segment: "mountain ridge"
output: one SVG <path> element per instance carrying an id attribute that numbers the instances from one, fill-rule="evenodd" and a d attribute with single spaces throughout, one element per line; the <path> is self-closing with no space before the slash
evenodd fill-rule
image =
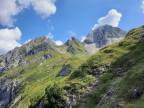
<path id="1" fill-rule="evenodd" d="M 65 53 L 67 52 L 73 55 L 82 55 L 86 56 L 94 54 L 94 53 L 99 51 L 100 49 L 101 48 L 106 45 L 109 45 L 115 42 L 115 41 L 108 44 L 108 42 L 105 42 L 101 47 L 97 47 L 96 42 L 94 42 L 91 44 L 87 44 L 86 45 L 87 41 L 91 35 L 88 35 L 92 33 L 92 35 L 94 31 L 101 31 L 99 32 L 100 34 L 102 30 L 108 31 L 109 29 L 106 28 L 110 28 L 110 31 L 112 30 L 116 32 L 119 31 L 124 32 L 124 33 L 119 35 L 123 37 L 125 36 L 125 32 L 118 28 L 107 25 L 104 26 L 102 26 L 88 34 L 87 38 L 84 41 L 84 43 L 79 41 L 79 40 L 74 37 L 73 36 L 71 40 L 67 40 L 67 41 L 64 45 L 68 48 L 64 48 L 64 50 L 63 51 L 59 51 L 63 49 L 61 49 L 57 48 L 56 44 L 52 41 L 44 36 L 38 37 L 31 41 L 27 43 L 20 47 L 15 48 L 15 49 L 10 51 L 6 54 L 4 55 L 0 55 L 0 73 L 1 73 L 6 70 L 8 70 L 14 67 L 21 65 L 28 64 L 26 63 L 21 63 L 23 62 L 22 59 L 27 56 L 30 55 L 34 55 L 42 51 L 52 50 Z M 105 38 L 106 36 L 106 34 L 102 35 L 97 35 L 96 33 L 96 37 L 95 40 L 97 40 L 97 37 L 101 37 Z M 101 39 L 101 41 L 105 41 L 108 39 Z M 123 39 L 121 38 L 122 39 L 117 39 L 117 41 Z M 113 36 L 111 36 L 112 38 L 113 40 Z M 91 36 L 95 36 L 95 33 L 94 35 Z M 44 59 L 42 58 L 41 58 L 42 60 Z M 117 31 L 114 30 L 116 29 Z M 119 37 L 118 35 L 117 37 Z"/>
<path id="2" fill-rule="evenodd" d="M 6 106 L 10 108 L 45 108 L 45 106 L 54 105 L 60 105 L 61 107 L 68 108 L 70 107 L 75 108 L 86 107 L 84 108 L 95 107 L 109 107 L 107 108 L 116 107 L 124 107 L 129 108 L 133 106 L 143 105 L 144 82 L 143 78 L 144 72 L 143 48 L 144 34 L 144 26 L 129 31 L 124 39 L 111 45 L 107 46 L 91 56 L 87 56 L 86 52 L 82 50 L 79 53 L 79 47 L 83 49 L 86 44 L 82 43 L 74 37 L 70 40 L 65 43 L 67 45 L 57 46 L 51 44 L 48 48 L 49 50 L 34 50 L 34 53 L 29 53 L 29 55 L 23 58 L 27 65 L 20 65 L 7 70 L 0 74 L 0 96 L 1 98 L 0 103 L 0 107 L 5 108 Z M 55 99 L 55 94 L 56 92 L 60 100 Z M 36 46 L 41 46 L 41 42 L 38 41 Z M 70 48 L 74 53 L 66 51 Z M 55 93 L 51 93 L 50 90 L 55 90 Z M 50 96 L 53 100 L 46 99 Z M 35 47 L 41 49 L 43 47 Z M 49 104 L 48 100 L 52 102 Z M 56 104 L 60 102 L 60 104 Z"/>

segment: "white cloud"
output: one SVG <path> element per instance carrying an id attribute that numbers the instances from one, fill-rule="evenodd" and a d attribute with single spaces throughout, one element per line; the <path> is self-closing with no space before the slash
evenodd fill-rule
<path id="1" fill-rule="evenodd" d="M 56 11 L 55 0 L 0 0 L 0 24 L 4 26 L 12 27 L 14 22 L 17 20 L 13 17 L 15 16 L 20 12 L 26 8 L 29 8 L 31 5 L 32 7 L 35 11 L 37 13 L 43 18 L 46 18 L 53 14 L 55 14 Z"/>
<path id="2" fill-rule="evenodd" d="M 16 5 L 16 0 L 0 0 L 0 24 L 4 26 L 12 27 L 13 26 L 13 22 L 17 19 L 14 19 L 14 16 L 18 14 L 21 10 L 21 8 Z"/>
<path id="3" fill-rule="evenodd" d="M 121 13 L 117 12 L 117 10 L 113 9 L 111 10 L 107 13 L 109 14 L 104 17 L 99 18 L 98 20 L 98 24 L 95 24 L 93 28 L 91 29 L 94 30 L 99 27 L 103 25 L 107 25 L 106 24 L 110 25 L 114 27 L 118 27 L 119 23 L 121 19 L 122 15 Z"/>
<path id="4" fill-rule="evenodd" d="M 7 29 L 9 28 L 4 29 L 0 29 L 0 40 L 20 40 L 21 34 L 21 32 L 19 28 L 17 27 L 14 29 Z"/>
<path id="5" fill-rule="evenodd" d="M 84 35 L 81 40 L 81 42 L 85 42 L 84 41 L 86 38 Z"/>
<path id="6" fill-rule="evenodd" d="M 49 15 L 55 14 L 56 10 L 56 6 L 54 5 L 55 1 L 56 0 L 33 0 L 32 5 L 35 11 L 39 14 L 44 18 L 51 16 Z"/>
<path id="7" fill-rule="evenodd" d="M 56 45 L 59 46 L 63 45 L 62 41 L 55 41 Z"/>
<path id="8" fill-rule="evenodd" d="M 141 6 L 143 12 L 144 14 L 144 0 L 143 0 Z"/>
<path id="9" fill-rule="evenodd" d="M 18 0 L 18 3 L 24 8 L 29 8 L 29 6 L 32 6 L 34 10 L 44 18 L 48 17 L 53 14 L 55 14 L 56 10 L 56 7 L 54 3 L 55 3 L 55 0 Z"/>
<path id="10" fill-rule="evenodd" d="M 53 39 L 54 35 L 53 37 L 52 33 L 48 33 L 46 36 L 47 38 L 52 39 Z"/>
<path id="11" fill-rule="evenodd" d="M 18 47 L 22 45 L 16 41 L 19 40 L 20 40 L 22 34 L 21 33 L 20 29 L 17 27 L 13 29 L 6 29 L 8 28 L 4 29 L 0 29 L 0 54 L 3 54 L 9 51 L 10 50 L 15 49 L 13 48 Z"/>
<path id="12" fill-rule="evenodd" d="M 25 8 L 29 8 L 29 7 L 34 0 L 21 0 L 17 0 L 18 4 L 24 9 Z M 35 0 L 36 1 L 38 0 Z"/>
<path id="13" fill-rule="evenodd" d="M 32 40 L 33 39 L 30 39 L 24 42 L 26 43 L 23 44 L 26 44 Z"/>
<path id="14" fill-rule="evenodd" d="M 68 31 L 67 34 L 70 36 L 76 36 L 77 34 L 76 33 L 72 31 Z"/>

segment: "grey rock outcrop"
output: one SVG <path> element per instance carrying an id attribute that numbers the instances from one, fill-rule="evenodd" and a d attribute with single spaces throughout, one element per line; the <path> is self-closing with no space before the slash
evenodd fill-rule
<path id="1" fill-rule="evenodd" d="M 47 59 L 49 59 L 53 58 L 53 55 L 49 53 L 48 54 L 44 54 L 44 57 Z"/>
<path id="2" fill-rule="evenodd" d="M 57 45 L 49 39 L 45 38 L 47 37 L 41 36 L 43 37 L 38 37 L 35 39 L 20 47 L 15 48 L 15 49 L 10 51 L 6 54 L 4 55 L 0 55 L 0 73 L 1 73 L 10 69 L 24 64 L 22 63 L 25 62 L 25 63 L 28 61 L 23 61 L 23 59 L 25 56 L 38 54 L 39 53 L 43 51 L 55 50 L 54 49 L 54 47 Z M 40 59 L 35 59 L 38 60 Z"/>
<path id="3" fill-rule="evenodd" d="M 12 99 L 16 96 L 17 92 L 15 89 L 20 83 L 22 81 L 18 79 L 12 80 L 6 79 L 6 81 L 4 82 L 0 82 L 0 108 L 4 108 L 8 106 L 7 105 L 12 101 Z"/>
<path id="4" fill-rule="evenodd" d="M 92 54 L 96 52 L 101 48 L 108 45 L 112 44 L 121 40 L 125 37 L 127 32 L 124 31 L 119 28 L 110 26 L 111 25 L 104 25 L 106 26 L 101 26 L 98 28 L 89 33 L 85 40 L 84 39 L 84 43 L 86 43 L 86 49 L 88 50 L 89 54 Z M 89 50 L 90 49 L 92 50 Z"/>
<path id="5" fill-rule="evenodd" d="M 72 68 L 70 64 L 64 65 L 66 64 L 64 64 L 59 74 L 59 76 L 66 76 L 70 74 L 72 70 Z"/>

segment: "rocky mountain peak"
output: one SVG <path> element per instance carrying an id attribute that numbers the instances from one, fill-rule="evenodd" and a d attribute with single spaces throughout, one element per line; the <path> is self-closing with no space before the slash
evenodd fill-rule
<path id="1" fill-rule="evenodd" d="M 55 50 L 54 49 L 56 45 L 55 42 L 51 41 L 51 40 L 46 38 L 45 36 L 40 36 L 42 37 L 37 37 L 37 38 L 27 43 L 20 47 L 18 47 L 8 52 L 7 54 L 3 55 L 0 56 L 0 73 L 1 73 L 6 70 L 8 70 L 17 66 L 22 65 L 24 61 L 23 62 L 23 58 L 30 55 L 34 55 L 39 53 L 43 51 Z"/>
<path id="2" fill-rule="evenodd" d="M 75 44 L 79 46 L 80 43 L 81 45 L 81 43 L 77 38 L 73 36 L 71 39 L 72 40 L 67 40 L 65 44 L 67 46 L 71 46 L 69 45 Z"/>
<path id="3" fill-rule="evenodd" d="M 101 26 L 98 28 L 89 33 L 87 37 L 84 42 L 87 44 L 97 43 L 96 44 L 98 45 L 96 47 L 100 48 L 105 45 L 107 45 L 107 44 L 109 41 L 109 39 L 116 38 L 119 40 L 118 38 L 124 38 L 127 32 L 120 29 L 120 28 L 109 26 L 111 25 L 103 25 L 105 26 Z"/>
<path id="4" fill-rule="evenodd" d="M 33 40 L 27 43 L 26 46 L 29 45 L 35 45 L 35 46 L 40 44 L 47 43 L 50 45 L 55 46 L 56 46 L 55 42 L 54 42 L 48 38 L 44 37 L 46 36 L 40 36 L 42 37 L 37 37 Z"/>
<path id="5" fill-rule="evenodd" d="M 78 53 L 86 52 L 86 51 L 84 47 L 85 44 L 79 41 L 77 38 L 73 37 L 72 36 L 71 40 L 66 40 L 68 41 L 64 44 L 68 47 L 67 52 L 68 52 L 75 55 Z"/>
<path id="6" fill-rule="evenodd" d="M 68 45 L 69 47 L 71 40 L 67 40 L 65 44 L 67 47 Z"/>
<path id="7" fill-rule="evenodd" d="M 51 41 L 51 40 L 46 38 L 45 36 L 40 36 L 42 37 L 38 37 L 31 41 L 21 47 L 21 49 L 25 50 L 24 53 L 25 51 L 26 55 L 33 55 L 42 51 L 51 50 L 56 46 L 55 42 Z"/>
<path id="8" fill-rule="evenodd" d="M 116 27 L 112 27 L 111 25 L 103 25 L 89 33 L 85 40 L 84 39 L 84 43 L 88 44 L 86 45 L 86 49 L 90 51 L 87 51 L 91 54 L 95 53 L 97 51 L 101 48 L 105 46 L 107 46 L 114 43 L 119 41 L 125 37 L 127 33 L 126 31 L 122 30 L 121 29 Z"/>
<path id="9" fill-rule="evenodd" d="M 72 36 L 72 40 L 75 41 L 73 40 L 77 40 L 76 37 Z"/>

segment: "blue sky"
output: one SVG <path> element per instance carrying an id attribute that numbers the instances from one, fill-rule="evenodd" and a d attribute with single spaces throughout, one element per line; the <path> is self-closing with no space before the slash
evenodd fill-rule
<path id="1" fill-rule="evenodd" d="M 19 46 L 24 44 L 28 40 L 36 38 L 38 36 L 42 36 L 42 35 L 50 37 L 53 41 L 61 41 L 64 43 L 74 35 L 74 36 L 80 40 L 84 37 L 90 32 L 96 23 L 96 27 L 100 26 L 100 25 L 108 23 L 108 24 L 112 24 L 112 26 L 117 26 L 124 30 L 129 31 L 130 29 L 138 27 L 144 25 L 144 1 L 142 0 L 55 0 L 40 0 L 44 2 L 45 2 L 44 5 L 37 0 L 0 0 L 0 46 L 3 46 L 5 42 L 6 43 L 12 43 L 12 44 L 5 46 L 9 48 L 1 47 L 0 48 L 0 54 L 5 53 L 9 50 L 13 49 L 15 46 Z M 108 12 L 112 13 L 112 8 L 114 12 L 112 16 L 108 14 Z M 102 16 L 106 20 L 98 21 Z M 4 16 L 4 14 L 3 14 L 5 10 L 9 12 Z M 12 37 L 11 34 L 11 33 L 13 33 Z M 10 8 L 12 8 L 11 10 L 10 12 Z M 13 45 L 13 47 L 9 46 Z M 13 6 L 10 5 L 13 4 Z M 17 31 L 16 29 L 17 26 Z"/>

